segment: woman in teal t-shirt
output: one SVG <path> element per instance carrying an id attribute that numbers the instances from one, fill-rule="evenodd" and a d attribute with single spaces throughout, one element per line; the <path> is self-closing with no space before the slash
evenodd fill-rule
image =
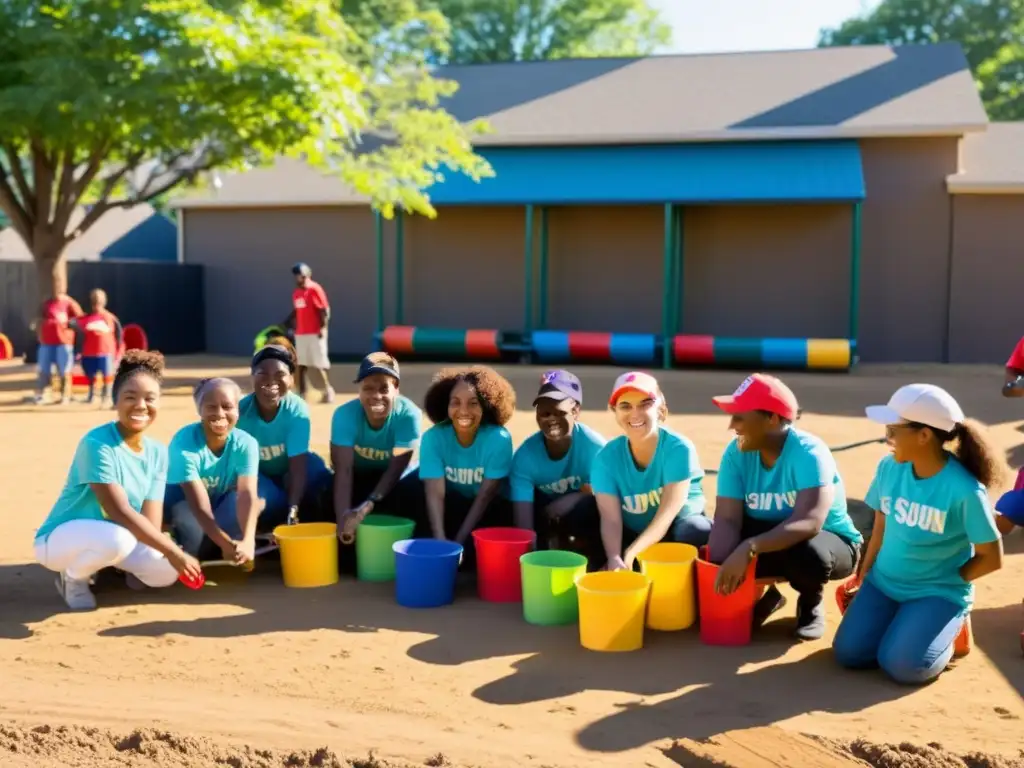
<path id="1" fill-rule="evenodd" d="M 868 418 L 885 425 L 892 454 L 881 462 L 864 501 L 875 511 L 873 532 L 858 574 L 860 584 L 832 643 L 837 662 L 848 668 L 881 667 L 892 679 L 905 684 L 923 684 L 940 675 L 952 657 L 956 638 L 963 629 L 973 602 L 975 580 L 1001 568 L 1003 550 L 986 489 L 1000 485 L 1008 471 L 1000 452 L 989 444 L 983 426 L 967 419 L 951 394 L 934 385 L 912 384 L 897 390 L 887 405 L 867 408 Z M 956 442 L 954 452 L 945 446 Z"/>
<path id="2" fill-rule="evenodd" d="M 422 482 L 425 499 L 425 520 L 421 519 L 420 532 L 441 539 L 450 539 L 466 546 L 466 560 L 472 563 L 474 557 L 470 533 L 478 527 L 507 526 L 512 523 L 511 506 L 504 491 L 514 455 L 512 437 L 504 427 L 515 412 L 515 394 L 511 384 L 493 369 L 483 366 L 472 366 L 467 368 L 445 369 L 436 374 L 425 396 L 424 409 L 434 425 L 425 432 L 421 441 L 419 477 Z"/>
<path id="3" fill-rule="evenodd" d="M 251 363 L 252 379 L 254 392 L 241 400 L 237 427 L 255 438 L 259 446 L 260 461 L 257 494 L 266 504 L 260 516 L 261 524 L 271 528 L 299 516 L 300 504 L 304 507 L 302 518 L 307 522 L 323 518 L 322 497 L 331 484 L 331 473 L 322 458 L 310 451 L 311 421 L 308 407 L 304 400 L 292 391 L 296 360 L 294 351 L 286 341 L 278 338 L 255 353 Z"/>
<path id="4" fill-rule="evenodd" d="M 172 439 L 169 447 L 168 490 L 165 499 L 165 509 L 172 535 L 188 553 L 205 560 L 216 559 L 219 555 L 241 566 L 254 560 L 259 507 L 257 491 L 259 447 L 254 437 L 236 428 L 241 391 L 238 385 L 229 378 L 212 378 L 201 381 L 194 390 L 193 397 L 200 420 L 179 430 Z"/>
<path id="5" fill-rule="evenodd" d="M 655 378 L 641 371 L 622 374 L 616 381 L 609 403 L 623 435 L 610 441 L 596 456 L 591 471 L 591 481 L 600 514 L 601 536 L 609 570 L 632 569 L 637 555 L 658 542 L 667 541 L 704 545 L 711 528 L 711 521 L 704 515 L 703 472 L 693 442 L 662 425 L 668 415 L 664 397 Z"/>
<path id="6" fill-rule="evenodd" d="M 412 500 L 415 504 L 417 480 L 414 471 L 413 455 L 420 442 L 422 430 L 422 412 L 413 402 L 399 393 L 400 373 L 398 361 L 386 352 L 375 352 L 365 357 L 360 366 L 355 382 L 358 386 L 358 397 L 336 408 L 331 423 L 331 458 L 334 471 L 333 504 L 340 538 L 345 545 L 352 543 L 359 524 L 369 514 L 385 511 L 398 515 L 405 515 L 405 507 Z M 342 550 L 344 565 L 348 565 L 348 550 Z"/>
<path id="7" fill-rule="evenodd" d="M 181 573 L 193 579 L 201 574 L 199 563 L 161 532 L 167 463 L 167 448 L 144 435 L 159 413 L 163 358 L 159 353 L 130 350 L 122 357 L 111 387 L 117 420 L 92 429 L 79 442 L 65 484 L 53 508 L 36 533 L 34 544 L 35 557 L 42 566 L 58 573 L 57 589 L 71 610 L 95 609 L 96 600 L 90 589 L 90 578 L 106 567 L 116 567 L 147 587 L 165 587 L 173 584 Z"/>

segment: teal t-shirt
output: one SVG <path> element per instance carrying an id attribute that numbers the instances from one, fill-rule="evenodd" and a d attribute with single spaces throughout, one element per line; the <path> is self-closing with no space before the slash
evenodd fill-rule
<path id="1" fill-rule="evenodd" d="M 464 496 L 475 497 L 485 479 L 501 480 L 507 478 L 511 469 L 513 454 L 513 442 L 510 434 L 505 428 L 487 424 L 480 426 L 473 443 L 466 448 L 459 444 L 453 427 L 450 422 L 442 422 L 428 429 L 423 435 L 420 450 L 420 462 L 419 475 L 422 480 L 445 479 L 447 487 Z"/>
<path id="2" fill-rule="evenodd" d="M 554 496 L 560 496 L 579 490 L 582 485 L 590 483 L 592 465 L 597 454 L 607 442 L 603 436 L 587 426 L 577 423 L 573 430 L 571 445 L 567 454 L 558 460 L 553 460 L 548 456 L 542 432 L 538 431 L 524 441 L 515 452 L 510 473 L 511 498 L 513 502 L 533 502 L 535 491 Z"/>
<path id="3" fill-rule="evenodd" d="M 899 463 L 890 455 L 880 462 L 865 499 L 867 506 L 886 515 L 884 534 L 880 550 L 868 576 L 872 583 L 894 600 L 905 601 L 927 597 L 940 597 L 968 609 L 973 603 L 974 586 L 962 579 L 958 571 L 973 555 L 973 545 L 993 542 L 1000 538 L 986 489 L 952 456 L 938 474 L 926 479 L 915 478 L 911 463 Z"/>
<path id="4" fill-rule="evenodd" d="M 174 435 L 168 448 L 169 460 L 167 482 L 171 485 L 179 485 L 197 480 L 201 481 L 206 489 L 212 503 L 236 488 L 238 477 L 257 477 L 259 465 L 259 447 L 255 439 L 249 434 L 236 428 L 230 432 L 223 450 L 219 456 L 214 454 L 207 445 L 201 422 L 196 422 L 181 429 Z"/>
<path id="5" fill-rule="evenodd" d="M 422 431 L 422 412 L 412 401 L 402 395 L 395 400 L 390 414 L 381 429 L 374 429 L 370 426 L 361 403 L 358 399 L 340 405 L 333 414 L 331 429 L 331 444 L 340 446 L 353 447 L 354 465 L 356 469 L 384 469 L 393 457 L 396 449 L 414 450 L 420 442 Z"/>
<path id="6" fill-rule="evenodd" d="M 665 485 L 679 482 L 690 481 L 688 496 L 677 517 L 684 517 L 702 513 L 706 505 L 702 486 L 703 472 L 694 443 L 687 438 L 664 427 L 660 427 L 658 444 L 653 459 L 645 469 L 639 469 L 634 461 L 626 436 L 620 436 L 609 442 L 596 456 L 591 471 L 591 484 L 595 494 L 608 494 L 620 499 L 624 526 L 637 533 L 644 531 L 653 519 L 660 507 L 662 491 Z"/>
<path id="7" fill-rule="evenodd" d="M 143 451 L 137 454 L 125 444 L 116 424 L 111 422 L 90 430 L 79 442 L 63 488 L 56 503 L 36 534 L 36 539 L 46 539 L 53 530 L 65 522 L 82 519 L 109 520 L 89 484 L 112 484 L 121 486 L 125 493 L 130 507 L 140 514 L 145 501 L 163 501 L 167 474 L 168 456 L 166 447 L 147 437 L 143 437 Z"/>
<path id="8" fill-rule="evenodd" d="M 282 400 L 277 413 L 272 421 L 266 422 L 261 418 L 254 393 L 244 397 L 239 404 L 239 419 L 236 427 L 256 438 L 259 448 L 259 472 L 270 477 L 281 477 L 287 473 L 289 459 L 309 452 L 311 429 L 309 410 L 304 400 L 290 391 Z"/>
<path id="9" fill-rule="evenodd" d="M 780 455 L 773 468 L 765 468 L 758 451 L 742 452 L 737 446 L 735 439 L 727 447 L 721 462 L 718 479 L 717 493 L 719 497 L 743 500 L 746 514 L 755 519 L 768 522 L 782 522 L 792 515 L 798 493 L 803 490 L 833 485 L 834 497 L 823 528 L 856 545 L 864 539 L 848 514 L 845 488 L 830 450 L 821 439 L 802 430 L 791 428 Z"/>

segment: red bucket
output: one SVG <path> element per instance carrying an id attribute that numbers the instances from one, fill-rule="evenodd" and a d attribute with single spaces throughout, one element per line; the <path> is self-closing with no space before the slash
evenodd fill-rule
<path id="1" fill-rule="evenodd" d="M 700 636 L 704 644 L 720 646 L 737 646 L 749 644 L 751 639 L 754 606 L 757 600 L 756 567 L 756 556 L 749 564 L 743 581 L 737 590 L 728 596 L 719 594 L 715 590 L 715 583 L 720 567 L 706 560 L 706 548 L 701 548 L 701 556 L 696 562 L 699 602 Z"/>
<path id="2" fill-rule="evenodd" d="M 531 530 L 510 527 L 506 528 L 483 528 L 473 531 L 477 565 L 478 593 L 481 599 L 491 602 L 518 602 L 522 600 L 522 587 L 520 557 L 534 549 L 537 534 Z"/>

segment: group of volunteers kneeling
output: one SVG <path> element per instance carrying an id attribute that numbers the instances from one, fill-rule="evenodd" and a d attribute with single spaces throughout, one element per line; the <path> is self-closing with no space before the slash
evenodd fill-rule
<path id="1" fill-rule="evenodd" d="M 848 513 L 846 493 L 832 453 L 821 439 L 795 426 L 800 411 L 794 393 L 778 378 L 754 373 L 731 395 L 713 398 L 735 434 L 720 462 L 713 519 L 707 515 L 702 466 L 692 440 L 666 426 L 667 403 L 656 379 L 646 372 L 619 375 L 607 401 L 620 433 L 610 441 L 580 421 L 583 395 L 580 379 L 564 369 L 545 372 L 532 402 L 539 429 L 516 449 L 505 426 L 514 414 L 516 394 L 507 379 L 485 365 L 444 369 L 435 374 L 422 406 L 433 426 L 423 431 L 421 409 L 400 392 L 400 364 L 385 352 L 365 357 L 356 378 L 359 397 L 335 408 L 331 426 L 330 468 L 310 448 L 310 411 L 292 390 L 296 359 L 287 342 L 275 341 L 256 352 L 251 364 L 253 393 L 243 397 L 238 385 L 226 377 L 202 380 L 193 393 L 199 420 L 177 431 L 167 448 L 144 434 L 159 414 L 163 360 L 159 353 L 131 351 L 123 357 L 112 386 L 117 420 L 89 431 L 79 444 L 62 493 L 35 537 L 38 562 L 58 573 L 57 587 L 70 609 L 95 608 L 89 580 L 102 568 L 117 567 L 135 588 L 170 586 L 181 575 L 195 579 L 204 560 L 223 559 L 245 566 L 255 558 L 258 537 L 289 521 L 336 521 L 343 544 L 350 544 L 359 524 L 370 514 L 397 514 L 415 520 L 417 537 L 449 538 L 465 546 L 466 567 L 473 568 L 472 530 L 485 526 L 517 526 L 536 530 L 541 548 L 571 548 L 587 556 L 592 569 L 633 569 L 642 551 L 662 540 L 707 547 L 707 558 L 720 565 L 716 589 L 725 595 L 737 589 L 755 556 L 757 577 L 787 581 L 797 594 L 795 636 L 810 641 L 826 633 L 825 596 L 828 582 L 845 579 L 858 588 L 833 641 L 836 659 L 849 668 L 880 666 L 900 683 L 926 682 L 944 670 L 972 605 L 974 581 L 1002 566 L 1001 538 L 987 491 L 1001 482 L 1005 464 L 948 392 L 928 384 L 912 384 L 897 390 L 887 405 L 867 408 L 868 417 L 884 426 L 892 453 L 880 462 L 865 501 L 876 513 L 868 546 Z M 784 595 L 772 585 L 755 606 L 755 626 L 785 605 Z M 353 546 L 341 546 L 342 567 L 352 567 Z"/>

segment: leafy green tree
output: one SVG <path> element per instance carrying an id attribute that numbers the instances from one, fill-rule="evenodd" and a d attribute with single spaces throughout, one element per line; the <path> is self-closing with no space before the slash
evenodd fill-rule
<path id="1" fill-rule="evenodd" d="M 885 0 L 868 13 L 849 19 L 836 28 L 822 30 L 819 41 L 820 46 L 883 44 L 913 44 L 955 41 L 961 44 L 977 81 L 981 96 L 992 119 L 1009 120 L 1024 118 L 1024 0 Z"/>
<path id="2" fill-rule="evenodd" d="M 175 188 L 202 182 L 214 169 L 237 170 L 268 164 L 280 156 L 306 159 L 312 166 L 337 174 L 358 191 L 371 196 L 386 216 L 398 205 L 429 215 L 435 214 L 424 193 L 443 166 L 480 178 L 493 172 L 472 150 L 471 136 L 480 126 L 463 126 L 437 105 L 458 86 L 430 76 L 421 53 L 370 55 L 378 41 L 362 39 L 343 19 L 334 0 L 6 0 L 0 6 L 0 208 L 34 254 L 42 296 L 52 292 L 54 280 L 65 278 L 64 248 L 109 210 L 162 199 Z M 72 229 L 73 211 L 86 205 L 87 215 Z"/>
<path id="3" fill-rule="evenodd" d="M 379 28 L 409 30 L 402 22 L 419 9 L 422 14 L 439 10 L 450 24 L 450 36 L 439 44 L 436 34 L 440 28 L 427 24 L 414 28 L 434 61 L 441 63 L 464 64 L 606 56 L 636 56 L 649 54 L 670 42 L 672 30 L 646 0 L 341 0 L 342 14 L 359 29 L 368 21 Z"/>

